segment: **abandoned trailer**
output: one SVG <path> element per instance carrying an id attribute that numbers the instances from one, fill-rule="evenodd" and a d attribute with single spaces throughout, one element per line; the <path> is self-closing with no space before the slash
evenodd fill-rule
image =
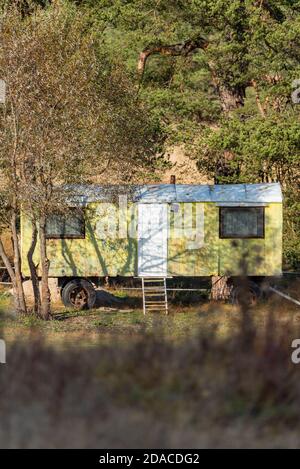
<path id="1" fill-rule="evenodd" d="M 47 246 L 50 263 L 50 277 L 56 278 L 64 304 L 81 308 L 93 306 L 95 301 L 94 286 L 100 284 L 105 277 L 140 277 L 143 290 L 144 311 L 154 309 L 167 309 L 166 279 L 178 277 L 201 277 L 226 276 L 234 283 L 235 279 L 246 276 L 251 278 L 248 288 L 253 301 L 259 294 L 259 284 L 263 278 L 280 275 L 282 266 L 282 195 L 280 185 L 276 183 L 266 184 L 197 185 L 170 184 L 135 186 L 116 196 L 117 188 L 113 193 L 104 186 L 77 186 L 70 207 L 64 214 L 53 214 L 47 220 Z M 31 223 L 24 213 L 21 218 L 22 262 L 24 276 L 30 277 L 27 261 L 27 254 L 31 239 Z"/>

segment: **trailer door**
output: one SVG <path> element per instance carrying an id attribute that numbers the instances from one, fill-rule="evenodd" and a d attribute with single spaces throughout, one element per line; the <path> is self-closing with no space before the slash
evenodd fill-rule
<path id="1" fill-rule="evenodd" d="M 151 204 L 138 204 L 138 275 L 146 277 L 155 277 L 153 276 L 163 277 L 167 276 L 167 255 L 168 245 L 167 241 L 168 231 L 168 213 L 167 204 L 162 204 L 155 203 Z"/>

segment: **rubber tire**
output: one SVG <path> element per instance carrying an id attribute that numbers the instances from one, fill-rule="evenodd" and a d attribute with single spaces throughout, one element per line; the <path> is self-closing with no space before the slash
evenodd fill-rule
<path id="1" fill-rule="evenodd" d="M 90 309 L 94 307 L 96 300 L 96 292 L 92 284 L 88 280 L 82 279 L 74 279 L 70 281 L 63 287 L 61 295 L 63 303 L 67 308 L 74 308 L 79 310 Z M 71 295 L 74 290 L 79 288 L 79 287 L 85 290 L 87 297 L 87 304 L 81 307 L 77 307 L 72 303 L 71 299 Z"/>
<path id="2" fill-rule="evenodd" d="M 262 296 L 262 292 L 260 288 L 256 283 L 252 281 L 248 281 L 247 283 L 247 287 L 248 291 L 250 291 L 254 298 L 254 302 L 247 304 L 247 306 L 255 306 L 261 298 Z M 233 288 L 231 295 L 232 303 L 236 305 L 241 305 L 241 301 L 239 299 L 239 295 L 244 293 L 245 292 L 244 287 L 239 285 L 235 285 Z"/>

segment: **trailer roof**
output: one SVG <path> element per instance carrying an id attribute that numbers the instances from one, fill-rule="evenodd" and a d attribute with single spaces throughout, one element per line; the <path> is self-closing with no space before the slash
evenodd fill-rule
<path id="1" fill-rule="evenodd" d="M 111 195 L 126 194 L 135 202 L 146 203 L 206 202 L 243 204 L 252 203 L 261 203 L 282 202 L 282 193 L 280 183 L 265 183 L 263 184 L 237 184 L 213 185 L 166 184 L 131 186 L 129 191 L 123 186 L 119 190 L 117 186 L 110 186 L 89 185 L 85 186 L 81 185 L 69 187 L 74 195 L 75 191 L 77 201 L 83 203 L 99 201 L 108 201 L 111 197 Z"/>

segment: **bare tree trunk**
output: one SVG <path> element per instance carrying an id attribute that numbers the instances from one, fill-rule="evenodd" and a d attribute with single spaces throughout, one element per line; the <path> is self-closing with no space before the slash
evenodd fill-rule
<path id="1" fill-rule="evenodd" d="M 230 117 L 233 111 L 243 106 L 246 94 L 246 84 L 229 88 L 230 87 L 224 85 L 215 73 L 213 64 L 210 64 L 213 84 L 219 96 L 220 102 L 224 115 Z M 219 160 L 215 169 L 214 182 L 218 184 L 223 182 L 223 178 L 238 178 L 240 171 L 238 167 L 233 167 L 231 163 L 234 159 L 234 154 L 230 151 L 223 151 L 223 155 Z M 229 276 L 212 276 L 211 283 L 211 288 L 210 299 L 217 301 L 225 301 L 230 299 L 232 287 L 229 283 Z"/>
<path id="2" fill-rule="evenodd" d="M 209 65 L 211 73 L 212 81 L 214 87 L 219 97 L 221 106 L 224 113 L 228 116 L 236 109 L 240 107 L 244 106 L 244 102 L 246 94 L 246 88 L 247 84 L 231 87 L 225 86 L 221 79 L 216 74 L 214 64 L 210 63 Z"/>
<path id="3" fill-rule="evenodd" d="M 37 316 L 41 316 L 41 300 L 39 286 L 39 280 L 37 271 L 37 267 L 34 263 L 33 258 L 34 252 L 37 244 L 37 240 L 38 232 L 36 222 L 32 220 L 32 238 L 30 247 L 27 254 L 27 258 L 30 270 L 32 286 L 34 299 L 34 312 Z"/>
<path id="4" fill-rule="evenodd" d="M 11 228 L 13 245 L 14 257 L 14 263 L 15 285 L 16 293 L 18 297 L 19 308 L 19 312 L 23 314 L 27 314 L 27 310 L 24 292 L 22 279 L 21 264 L 21 260 L 19 242 L 17 231 L 17 216 L 16 211 L 13 211 L 11 218 Z"/>
<path id="5" fill-rule="evenodd" d="M 15 308 L 17 313 L 21 312 L 20 311 L 20 303 L 18 293 L 16 286 L 16 282 L 14 270 L 12 265 L 6 253 L 2 242 L 0 238 L 0 255 L 6 268 L 11 279 L 15 304 Z"/>
<path id="6" fill-rule="evenodd" d="M 246 87 L 238 86 L 240 87 L 235 87 L 231 89 L 225 86 L 219 85 L 218 90 L 219 95 L 222 108 L 225 114 L 230 114 L 234 110 L 240 107 L 244 106 L 245 94 Z"/>
<path id="7" fill-rule="evenodd" d="M 222 108 L 225 115 L 230 116 L 233 110 L 243 106 L 244 104 L 245 93 L 246 87 L 238 87 L 234 89 L 229 89 L 221 85 L 217 77 L 212 73 L 214 85 L 219 95 Z M 235 178 L 239 176 L 239 168 L 232 167 L 231 162 L 234 158 L 234 155 L 229 151 L 224 151 L 223 157 L 219 159 L 218 163 L 215 169 L 214 182 L 218 184 L 223 181 L 223 178 Z M 211 290 L 210 299 L 217 301 L 225 301 L 229 299 L 231 294 L 231 287 L 229 284 L 229 276 L 213 276 L 211 280 Z"/>
<path id="8" fill-rule="evenodd" d="M 41 273 L 41 315 L 44 320 L 50 320 L 50 314 L 51 298 L 48 280 L 49 276 L 49 265 L 50 263 L 47 257 L 46 238 L 46 221 L 45 216 L 42 216 L 39 221 L 39 233 L 40 251 Z"/>
<path id="9" fill-rule="evenodd" d="M 228 282 L 229 277 L 225 276 L 212 276 L 211 280 L 212 284 L 211 289 L 210 299 L 216 301 L 224 300 L 224 301 L 229 299 L 231 294 L 231 289 L 232 289 Z"/>

